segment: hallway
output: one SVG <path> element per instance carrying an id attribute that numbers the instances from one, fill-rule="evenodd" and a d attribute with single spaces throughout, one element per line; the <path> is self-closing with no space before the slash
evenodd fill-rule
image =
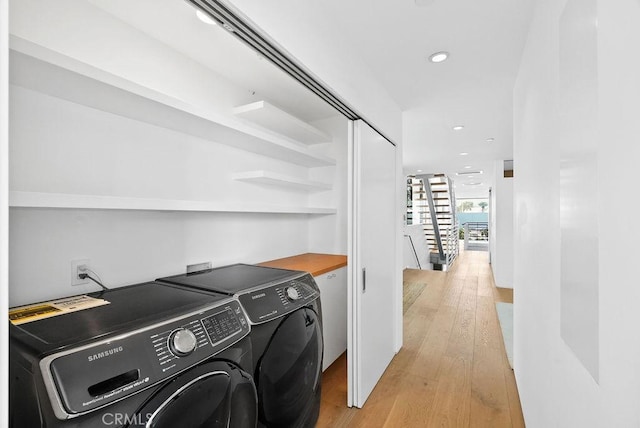
<path id="1" fill-rule="evenodd" d="M 317 427 L 525 427 L 513 372 L 508 365 L 495 308 L 495 301 L 512 302 L 511 290 L 497 289 L 494 284 L 487 252 L 462 251 L 450 272 L 410 270 L 404 272 L 404 282 L 427 282 L 426 288 L 404 315 L 404 345 L 392 362 L 362 409 L 346 408 L 346 356 L 342 356 L 324 373 L 322 405 Z"/>

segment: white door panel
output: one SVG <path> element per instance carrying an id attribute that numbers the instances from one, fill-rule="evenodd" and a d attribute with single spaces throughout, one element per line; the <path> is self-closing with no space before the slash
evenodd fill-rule
<path id="1" fill-rule="evenodd" d="M 395 314 L 396 286 L 395 282 L 396 236 L 396 161 L 395 146 L 362 121 L 355 121 L 353 136 L 353 158 L 352 255 L 352 287 L 350 295 L 350 309 L 349 378 L 350 403 L 361 408 L 395 354 Z"/>

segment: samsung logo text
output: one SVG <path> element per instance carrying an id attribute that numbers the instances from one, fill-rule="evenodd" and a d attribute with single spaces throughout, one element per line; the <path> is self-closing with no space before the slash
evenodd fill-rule
<path id="1" fill-rule="evenodd" d="M 91 355 L 90 354 L 87 358 L 89 362 L 103 358 L 110 356 L 123 351 L 123 347 L 119 345 L 119 347 L 114 348 Z"/>

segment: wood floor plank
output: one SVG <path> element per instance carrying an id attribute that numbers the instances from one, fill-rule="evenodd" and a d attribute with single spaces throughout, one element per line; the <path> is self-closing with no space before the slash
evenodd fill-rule
<path id="1" fill-rule="evenodd" d="M 407 368 L 409 372 L 417 376 L 431 380 L 436 378 L 439 374 L 441 365 L 449 343 L 449 339 L 453 330 L 457 312 L 457 308 L 447 306 L 443 306 L 438 312 L 430 329 L 425 332 L 426 337 L 420 348 L 412 365 Z"/>
<path id="2" fill-rule="evenodd" d="M 383 427 L 391 411 L 402 392 L 402 382 L 405 374 L 401 371 L 391 371 L 387 370 L 383 376 L 385 377 L 385 382 L 379 382 L 365 403 L 362 409 L 357 410 L 354 414 L 349 426 L 366 427 Z"/>
<path id="3" fill-rule="evenodd" d="M 494 297 L 497 303 L 498 302 L 513 303 L 513 289 L 503 288 L 496 287 Z"/>
<path id="4" fill-rule="evenodd" d="M 416 376 L 405 375 L 401 386 L 401 390 L 385 422 L 384 427 L 392 428 L 401 427 L 423 427 L 428 425 L 429 418 L 432 412 L 431 409 L 436 395 L 437 387 L 437 382 L 429 380 Z"/>
<path id="5" fill-rule="evenodd" d="M 438 386 L 434 400 L 426 426 L 431 427 L 468 427 L 470 418 L 471 384 L 471 366 L 472 362 L 471 358 L 460 356 L 458 357 L 446 357 L 444 360 L 441 375 L 438 380 Z"/>
<path id="6" fill-rule="evenodd" d="M 504 349 L 500 338 L 495 332 L 500 330 L 496 314 L 493 298 L 478 296 L 476 329 L 472 378 L 472 394 L 471 411 L 474 416 L 471 427 L 485 427 L 490 428 L 500 426 L 511 426 L 511 419 L 508 395 L 504 374 Z"/>
<path id="7" fill-rule="evenodd" d="M 463 292 L 461 295 L 455 321 L 447 345 L 446 355 L 451 357 L 462 356 L 472 358 L 474 349 L 476 314 L 476 304 L 477 294 L 470 292 Z"/>
<path id="8" fill-rule="evenodd" d="M 395 357 L 390 365 L 389 370 L 398 370 L 405 371 L 414 364 L 415 360 L 419 354 L 425 340 L 425 336 L 424 332 L 431 328 L 437 314 L 437 310 L 427 307 L 423 307 L 415 310 L 408 316 L 405 317 L 404 324 L 404 330 L 403 347 Z"/>
<path id="9" fill-rule="evenodd" d="M 428 285 L 405 314 L 403 347 L 393 360 L 362 409 L 346 407 L 346 356 L 340 358 L 324 373 L 322 405 L 317 427 L 404 427 L 458 427 L 525 428 L 515 378 L 508 364 L 495 309 L 495 301 L 513 301 L 513 291 L 496 288 L 486 252 L 467 251 L 462 253 L 449 272 L 412 270 L 404 270 L 404 281 L 424 282 Z"/>
<path id="10" fill-rule="evenodd" d="M 509 406 L 511 419 L 512 428 L 525 428 L 525 424 L 521 404 L 513 370 L 509 367 L 507 362 L 504 368 L 505 377 L 509 402 Z"/>

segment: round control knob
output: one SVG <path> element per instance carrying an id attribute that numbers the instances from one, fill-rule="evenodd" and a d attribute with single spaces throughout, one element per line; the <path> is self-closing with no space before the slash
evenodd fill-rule
<path id="1" fill-rule="evenodd" d="M 288 287 L 286 290 L 287 297 L 291 300 L 294 301 L 299 299 L 300 297 L 299 292 L 293 287 Z"/>
<path id="2" fill-rule="evenodd" d="M 181 357 L 186 356 L 190 354 L 196 349 L 197 343 L 197 339 L 194 333 L 187 329 L 182 328 L 175 331 L 170 335 L 169 340 L 169 344 L 171 352 L 177 356 Z"/>

